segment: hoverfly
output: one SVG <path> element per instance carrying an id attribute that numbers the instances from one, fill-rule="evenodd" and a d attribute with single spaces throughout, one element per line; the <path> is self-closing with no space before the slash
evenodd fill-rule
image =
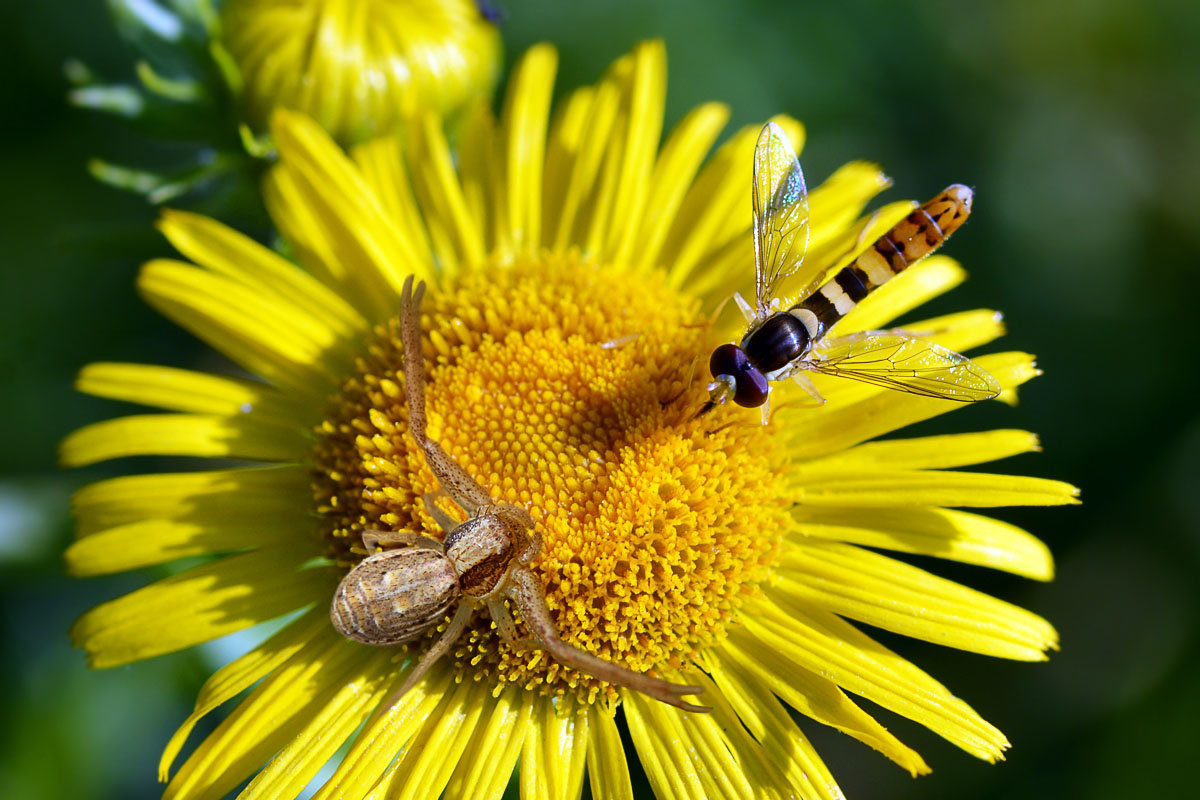
<path id="1" fill-rule="evenodd" d="M 838 376 L 918 395 L 968 402 L 992 399 L 1002 390 L 996 379 L 969 359 L 942 346 L 899 330 L 862 332 L 842 337 L 826 337 L 831 328 L 873 290 L 938 248 L 968 218 L 973 196 L 969 187 L 954 184 L 911 213 L 827 281 L 817 278 L 790 299 L 778 296 L 783 282 L 800 269 L 809 242 L 809 213 L 806 187 L 797 156 L 781 127 L 770 121 L 758 137 L 754 158 L 752 193 L 753 229 L 756 271 L 756 306 L 752 309 L 739 293 L 734 296 L 749 325 L 739 344 L 720 344 L 710 356 L 710 396 L 697 417 L 730 400 L 744 407 L 761 407 L 763 424 L 768 421 L 770 383 L 790 377 L 818 401 L 825 402 L 805 372 Z"/>

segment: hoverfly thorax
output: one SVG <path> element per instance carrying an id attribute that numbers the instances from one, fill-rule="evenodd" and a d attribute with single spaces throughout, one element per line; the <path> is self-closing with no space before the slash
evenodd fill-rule
<path id="1" fill-rule="evenodd" d="M 787 366 L 792 362 L 806 355 L 811 347 L 811 338 L 807 329 L 801 321 L 791 313 L 780 312 L 767 319 L 764 323 L 751 331 L 744 337 L 741 346 L 753 366 L 765 375 L 769 375 Z"/>

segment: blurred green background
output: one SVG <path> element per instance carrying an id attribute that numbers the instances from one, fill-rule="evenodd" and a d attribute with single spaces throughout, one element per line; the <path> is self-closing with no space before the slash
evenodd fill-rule
<path id="1" fill-rule="evenodd" d="M 1200 260 L 1200 2 L 895 2 L 847 0 L 835 4 L 508 0 L 505 36 L 510 58 L 535 41 L 550 40 L 560 49 L 559 90 L 592 81 L 637 39 L 661 35 L 669 52 L 668 124 L 705 99 L 731 102 L 734 127 L 786 110 L 806 121 L 809 135 L 802 161 L 812 184 L 850 158 L 878 159 L 897 182 L 885 199 L 925 198 L 954 180 L 976 187 L 975 214 L 947 251 L 968 266 L 973 278 L 928 313 L 983 306 L 1004 309 L 1012 331 L 1002 345 L 1036 352 L 1046 375 L 1029 386 L 1019 407 L 968 408 L 941 428 L 1023 427 L 1041 433 L 1046 452 L 1019 457 L 995 469 L 1071 480 L 1084 489 L 1080 508 L 1004 510 L 996 514 L 1040 534 L 1058 556 L 1058 578 L 1047 586 L 966 567 L 938 566 L 938 571 L 1037 611 L 1059 626 L 1063 649 L 1044 665 L 1007 663 L 892 638 L 886 640 L 948 685 L 1007 733 L 1015 745 L 1006 764 L 978 763 L 915 724 L 880 713 L 886 724 L 925 755 L 935 773 L 916 782 L 859 743 L 813 724 L 804 724 L 850 798 L 1113 798 L 1194 796 L 1193 754 L 1200 703 L 1200 621 L 1196 575 L 1200 549 L 1200 416 L 1195 409 L 1194 300 Z M 55 444 L 68 432 L 120 409 L 71 392 L 74 372 L 91 360 L 131 360 L 204 367 L 209 354 L 138 301 L 131 283 L 140 261 L 168 251 L 151 226 L 155 213 L 138 198 L 96 184 L 83 170 L 89 156 L 136 162 L 161 156 L 111 120 L 66 106 L 62 62 L 78 56 L 111 78 L 132 76 L 132 56 L 117 40 L 101 3 L 46 0 L 0 5 L 3 125 L 0 131 L 1 418 L 5 427 L 0 483 L 0 719 L 0 798 L 153 798 L 161 791 L 154 777 L 158 754 L 214 665 L 227 659 L 226 642 L 116 670 L 91 673 L 67 639 L 68 626 L 86 608 L 146 582 L 148 574 L 77 582 L 63 576 L 59 555 L 70 535 L 68 497 L 82 483 L 130 469 L 125 464 L 63 474 L 55 466 Z"/>

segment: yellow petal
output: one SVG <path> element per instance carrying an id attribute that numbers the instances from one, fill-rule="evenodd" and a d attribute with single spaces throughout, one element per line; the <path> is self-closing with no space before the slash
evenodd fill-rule
<path id="1" fill-rule="evenodd" d="M 542 201 L 543 215 L 542 226 L 544 247 L 553 248 L 562 214 L 564 200 L 578 157 L 581 141 L 588 129 L 586 124 L 598 89 L 592 87 L 584 87 L 573 91 L 558 102 L 552 114 L 548 130 L 543 178 Z M 472 171 L 478 171 L 482 164 L 472 163 Z"/>
<path id="2" fill-rule="evenodd" d="M 499 216 L 497 212 L 504 203 L 503 166 L 497 157 L 499 136 L 497 121 L 486 103 L 478 102 L 467 109 L 458 142 L 458 170 L 465 204 L 470 217 L 476 220 L 488 253 L 500 250 L 498 240 Z M 543 198 L 543 208 L 547 202 Z"/>
<path id="3" fill-rule="evenodd" d="M 701 262 L 716 253 L 731 240 L 747 235 L 751 225 L 751 208 L 749 193 L 755 144 L 762 125 L 750 125 L 741 129 L 720 147 L 701 171 L 685 196 L 658 261 L 668 268 L 671 285 L 677 287 L 687 285 L 694 295 L 712 289 L 713 281 L 693 280 L 693 273 Z M 803 129 L 794 119 L 775 116 L 775 121 L 784 127 L 798 153 L 802 145 Z M 747 256 L 747 274 L 738 281 L 753 282 L 752 248 Z M 718 282 L 729 276 L 715 277 Z M 715 276 L 715 269 L 708 272 Z"/>
<path id="4" fill-rule="evenodd" d="M 333 246 L 320 211 L 309 206 L 306 193 L 295 170 L 278 163 L 267 172 L 263 182 L 263 199 L 272 220 L 297 262 L 317 279 L 343 297 L 357 309 L 371 309 L 371 305 L 364 305 L 359 286 L 348 273 L 352 265 L 342 263 L 333 255 Z"/>
<path id="5" fill-rule="evenodd" d="M 1020 528 L 988 517 L 955 510 L 927 508 L 798 507 L 792 510 L 799 536 L 818 538 L 930 556 L 1003 570 L 1038 580 L 1051 580 L 1054 573 L 1053 557 L 1045 544 Z"/>
<path id="6" fill-rule="evenodd" d="M 837 454 L 804 463 L 802 469 L 806 475 L 842 473 L 880 469 L 939 469 L 984 463 L 1027 452 L 1040 451 L 1040 445 L 1036 434 L 1020 430 L 1000 429 L 991 431 L 900 439 L 864 443 Z"/>
<path id="7" fill-rule="evenodd" d="M 868 162 L 851 162 L 841 168 L 810 196 L 810 208 L 817 193 L 828 186 L 840 189 L 835 197 L 842 202 L 833 205 L 820 222 L 814 214 L 809 246 L 805 260 L 805 268 L 793 279 L 787 282 L 792 291 L 820 285 L 822 276 L 832 276 L 838 270 L 852 262 L 856 256 L 912 211 L 917 204 L 911 201 L 898 201 L 887 204 L 868 214 L 854 219 L 869 199 L 890 185 L 890 179 L 875 165 Z M 735 267 L 733 259 L 738 253 L 727 253 L 730 276 L 729 291 L 744 288 L 744 281 L 733 282 L 735 275 L 745 271 L 745 266 Z"/>
<path id="8" fill-rule="evenodd" d="M 163 800 L 219 800 L 259 768 L 307 725 L 311 718 L 337 695 L 347 682 L 355 679 L 370 654 L 363 646 L 343 638 L 329 626 L 281 666 L 268 675 L 190 755 L 164 791 Z"/>
<path id="9" fill-rule="evenodd" d="M 719 753 L 721 748 L 727 748 L 735 761 L 737 771 L 751 781 L 751 791 L 754 797 L 791 798 L 798 792 L 805 797 L 820 797 L 810 782 L 802 780 L 795 784 L 783 772 L 780 765 L 749 732 L 721 690 L 711 678 L 697 670 L 688 673 L 688 680 L 704 688 L 703 698 L 713 709 L 711 716 L 702 721 L 699 731 L 709 743 L 709 749 Z M 685 727 L 693 724 L 694 719 L 682 720 Z"/>
<path id="10" fill-rule="evenodd" d="M 385 649 L 373 649 L 359 654 L 358 665 L 343 676 L 335 687 L 336 691 L 324 702 L 313 707 L 305 717 L 305 725 L 239 795 L 240 800 L 269 800 L 295 797 L 356 729 L 389 689 L 395 669 L 391 662 L 392 654 Z"/>
<path id="11" fill-rule="evenodd" d="M 638 704 L 638 713 L 643 719 L 654 721 L 651 726 L 660 738 L 680 742 L 684 761 L 676 763 L 682 771 L 695 773 L 704 787 L 705 797 L 763 797 L 781 798 L 794 796 L 793 789 L 780 769 L 769 758 L 761 745 L 750 736 L 732 708 L 712 680 L 697 671 L 689 672 L 685 677 L 667 670 L 662 677 L 672 681 L 696 683 L 704 688 L 703 699 L 714 708 L 711 714 L 691 714 L 640 695 L 625 700 Z"/>
<path id="12" fill-rule="evenodd" d="M 1045 660 L 1045 650 L 1057 647 L 1057 632 L 1044 619 L 1023 609 L 899 561 L 852 545 L 829 542 L 789 540 L 777 565 L 779 579 L 771 591 L 807 606 L 814 606 L 891 631 L 938 644 L 992 656 L 1031 661 Z"/>
<path id="13" fill-rule="evenodd" d="M 382 714 L 369 719 L 334 773 L 314 796 L 313 800 L 359 800 L 368 796 L 376 796 L 372 789 L 385 787 L 389 780 L 383 775 L 397 755 L 422 728 L 432 724 L 438 717 L 438 710 L 450 696 L 451 671 L 434 667 L 422 680 Z M 396 672 L 390 688 L 397 689 L 407 674 L 407 670 Z"/>
<path id="14" fill-rule="evenodd" d="M 891 179 L 886 176 L 878 164 L 862 161 L 853 161 L 842 166 L 809 193 L 811 232 L 809 246 L 809 253 L 819 253 L 843 232 L 851 228 L 869 201 L 892 184 Z M 869 243 L 870 230 L 862 234 L 865 245 Z"/>
<path id="15" fill-rule="evenodd" d="M 92 424 L 69 435 L 60 445 L 60 460 L 64 466 L 75 467 L 121 457 L 139 455 L 160 455 L 241 458 L 264 461 L 300 460 L 308 450 L 308 442 L 300 430 L 258 424 L 247 418 L 191 414 L 155 414 L 124 417 Z"/>
<path id="16" fill-rule="evenodd" d="M 410 244 L 413 252 L 424 253 L 429 251 L 428 237 L 403 159 L 402 146 L 396 138 L 387 136 L 376 138 L 355 147 L 351 152 L 351 156 L 366 182 L 372 189 L 387 217 L 395 226 L 399 235 Z"/>
<path id="17" fill-rule="evenodd" d="M 811 744 L 774 694 L 762 684 L 737 670 L 727 670 L 721 660 L 706 654 L 702 658 L 704 669 L 710 673 L 715 692 L 706 691 L 704 698 L 714 704 L 714 711 L 723 726 L 729 727 L 733 723 L 725 721 L 728 712 L 734 714 L 736 720 L 759 744 L 767 763 L 762 772 L 781 771 L 786 782 L 803 798 L 815 800 L 844 800 L 844 796 L 833 777 Z"/>
<path id="18" fill-rule="evenodd" d="M 95 363 L 82 368 L 74 386 L 79 391 L 97 396 L 176 411 L 224 415 L 258 415 L 281 424 L 310 425 L 309 412 L 301 411 L 300 404 L 262 383 L 162 366 L 122 363 Z"/>
<path id="19" fill-rule="evenodd" d="M 289 300 L 211 271 L 170 260 L 155 260 L 145 265 L 139 278 L 138 288 L 150 303 L 173 301 L 189 305 L 197 312 L 206 313 L 218 319 L 239 313 L 244 323 L 274 341 L 281 353 L 299 355 L 304 361 L 327 362 L 339 368 L 348 363 L 346 336 L 331 328 L 324 317 L 309 313 Z"/>
<path id="20" fill-rule="evenodd" d="M 547 216 L 546 229 L 548 234 L 553 232 L 552 249 L 560 254 L 583 241 L 585 223 L 589 221 L 586 213 L 596 194 L 595 188 L 616 120 L 622 92 L 613 78 L 600 81 L 593 92 L 584 90 L 573 95 L 566 111 L 552 133 L 549 143 L 546 175 L 549 184 L 545 204 Z M 556 188 L 561 184 L 561 201 Z"/>
<path id="21" fill-rule="evenodd" d="M 468 798 L 472 800 L 499 800 L 508 785 L 521 752 L 526 734 L 531 725 L 534 704 L 530 702 L 524 689 L 510 685 L 497 696 L 488 719 L 476 726 L 476 730 L 447 786 L 446 796 L 453 798 Z"/>
<path id="22" fill-rule="evenodd" d="M 757 789 L 772 789 L 768 775 L 754 775 L 756 786 L 752 784 L 742 752 L 735 748 L 712 714 L 690 714 L 636 692 L 623 692 L 624 706 L 630 725 L 631 734 L 640 756 L 648 748 L 656 751 L 652 760 L 660 767 L 653 773 L 646 771 L 658 797 L 686 796 L 753 799 Z M 681 792 L 685 785 L 677 780 L 679 775 L 690 776 L 689 783 L 698 782 L 703 789 L 698 795 Z M 668 775 L 675 779 L 667 787 L 657 782 Z M 640 735 L 634 733 L 634 719 L 638 720 Z"/>
<path id="23" fill-rule="evenodd" d="M 295 544 L 281 548 L 269 548 L 230 557 L 196 567 L 100 605 L 87 612 L 74 624 L 71 634 L 76 645 L 86 650 L 90 664 L 97 668 L 115 666 L 192 646 L 299 609 L 322 597 L 328 597 L 333 588 L 330 575 L 323 569 L 298 570 L 300 564 L 316 555 L 315 545 L 300 537 Z"/>
<path id="24" fill-rule="evenodd" d="M 849 263 L 850 250 L 859 246 L 859 236 L 865 222 L 855 223 L 867 202 L 890 185 L 891 181 L 876 164 L 865 162 L 851 162 L 842 166 L 831 176 L 810 192 L 808 200 L 810 212 L 810 236 L 807 253 L 802 265 L 778 295 L 782 298 L 795 297 L 796 290 L 820 283 L 823 275 L 838 263 Z M 735 263 L 753 263 L 753 239 L 738 239 L 749 249 L 727 254 L 730 259 L 724 268 L 732 280 L 738 277 Z M 743 267 L 741 277 L 727 286 L 726 294 L 750 284 Z M 847 234 L 854 237 L 847 241 Z"/>
<path id="25" fill-rule="evenodd" d="M 789 448 L 796 458 L 812 458 L 841 451 L 860 443 L 949 411 L 965 408 L 967 404 L 934 398 L 929 398 L 865 385 L 857 399 L 844 402 L 833 400 L 818 408 L 795 408 L 782 410 L 775 423 L 781 426 L 790 443 Z M 1022 353 L 999 353 L 974 358 L 975 363 L 992 374 L 1006 388 L 1018 386 L 1038 375 L 1033 356 Z M 826 385 L 856 383 L 852 381 L 831 378 Z"/>
<path id="26" fill-rule="evenodd" d="M 394 309 L 394 302 L 407 275 L 415 273 L 424 280 L 431 277 L 428 261 L 388 218 L 369 186 L 353 163 L 316 122 L 302 114 L 281 110 L 272 114 L 271 127 L 283 164 L 290 170 L 298 188 L 312 208 L 317 209 L 335 258 L 343 262 L 348 277 L 358 291 L 353 296 L 372 300 L 377 319 Z"/>
<path id="27" fill-rule="evenodd" d="M 557 53 L 551 45 L 539 44 L 529 49 L 516 65 L 510 78 L 502 119 L 502 126 L 505 154 L 505 183 L 507 190 L 504 216 L 508 223 L 508 229 L 499 233 L 498 246 L 508 252 L 524 252 L 536 250 L 541 243 L 542 199 L 542 184 L 549 110 L 557 63 Z"/>
<path id="28" fill-rule="evenodd" d="M 248 653 L 221 668 L 208 679 L 200 690 L 193 712 L 185 719 L 164 750 L 159 765 L 159 781 L 167 782 L 171 766 L 198 721 L 224 703 L 234 698 L 282 665 L 329 627 L 328 612 L 323 603 L 307 611 L 301 618 L 290 623 Z"/>
<path id="29" fill-rule="evenodd" d="M 366 327 L 366 321 L 343 298 L 282 257 L 244 235 L 208 217 L 182 211 L 165 210 L 157 225 L 171 243 L 185 256 L 200 265 L 227 276 L 255 290 L 269 295 L 279 303 L 293 306 L 330 329 L 331 335 L 344 338 L 361 333 Z"/>
<path id="30" fill-rule="evenodd" d="M 774 652 L 803 669 L 820 673 L 841 687 L 900 715 L 918 722 L 975 756 L 990 761 L 1000 758 L 1008 743 L 1003 734 L 985 721 L 972 709 L 931 678 L 911 665 L 898 669 L 901 659 L 831 615 L 817 616 L 803 613 L 807 605 L 800 602 L 781 607 L 775 602 L 755 600 L 744 606 L 742 619 L 747 631 Z"/>
<path id="31" fill-rule="evenodd" d="M 966 352 L 995 340 L 1006 333 L 1002 313 L 988 309 L 976 309 L 913 322 L 905 324 L 901 330 L 929 339 L 957 352 Z"/>
<path id="32" fill-rule="evenodd" d="M 280 466 L 181 473 L 167 473 L 119 477 L 98 482 L 80 489 L 72 499 L 73 510 L 78 520 L 80 536 L 147 518 L 212 520 L 224 517 L 285 515 L 311 500 L 310 476 L 307 467 L 288 465 Z"/>
<path id="33" fill-rule="evenodd" d="M 439 263 L 447 265 L 451 274 L 460 264 L 479 265 L 485 258 L 482 221 L 472 218 L 442 128 L 441 119 L 430 113 L 422 113 L 410 128 L 408 164 L 412 173 L 414 188 L 419 199 Z"/>
<path id="34" fill-rule="evenodd" d="M 423 800 L 440 796 L 475 733 L 480 720 L 485 711 L 490 711 L 494 702 L 486 685 L 469 681 L 464 681 L 446 692 L 441 704 L 407 746 L 387 777 L 387 797 L 392 800 Z"/>
<path id="35" fill-rule="evenodd" d="M 589 706 L 589 735 L 587 743 L 587 769 L 592 797 L 613 800 L 633 800 L 633 792 L 628 769 L 627 758 L 614 717 L 596 704 Z"/>
<path id="36" fill-rule="evenodd" d="M 662 250 L 660 262 L 667 267 L 671 286 L 679 287 L 689 284 L 692 273 L 703 258 L 720 248 L 714 242 L 724 217 L 734 213 L 737 206 L 746 205 L 746 230 L 749 230 L 750 205 L 748 188 L 751 180 L 754 146 L 761 127 L 750 125 L 740 129 L 718 149 L 704 166 L 686 194 Z"/>
<path id="37" fill-rule="evenodd" d="M 758 683 L 804 715 L 843 732 L 879 751 L 914 776 L 929 773 L 929 768 L 919 754 L 899 741 L 872 717 L 857 706 L 831 681 L 821 675 L 799 668 L 791 661 L 743 631 L 734 630 L 726 642 L 711 651 L 712 657 L 726 673 L 738 672 L 748 681 Z"/>
<path id="38" fill-rule="evenodd" d="M 709 796 L 688 754 L 685 742 L 679 738 L 674 730 L 664 730 L 659 727 L 659 720 L 648 714 L 643 706 L 636 702 L 638 695 L 631 692 L 624 695 L 623 707 L 631 738 L 655 796 L 663 800 L 705 797 Z"/>
<path id="39" fill-rule="evenodd" d="M 290 323 L 288 310 L 216 275 L 178 262 L 153 261 L 144 266 L 137 285 L 149 304 L 250 371 L 276 385 L 293 389 L 311 398 L 324 398 L 335 384 L 337 370 L 332 370 L 323 362 L 330 348 L 337 348 L 344 343 L 314 339 L 321 332 Z"/>
<path id="40" fill-rule="evenodd" d="M 150 519 L 129 523 L 87 535 L 73 543 L 64 555 L 68 571 L 75 576 L 85 577 L 136 569 L 189 556 L 223 553 L 291 543 L 310 534 L 317 525 L 305 508 L 293 508 L 283 515 L 255 519 L 232 516 L 225 512 L 221 517 L 204 521 L 194 516 L 186 521 Z"/>
<path id="41" fill-rule="evenodd" d="M 666 87 L 666 53 L 664 44 L 660 39 L 640 43 L 634 48 L 627 75 L 617 75 L 624 81 L 628 80 L 627 104 L 622 108 L 618 128 L 620 132 L 612 141 L 609 157 L 617 160 L 616 181 L 611 197 L 611 207 L 596 217 L 605 219 L 607 230 L 597 232 L 600 245 L 595 252 L 610 263 L 630 263 L 640 222 L 643 218 L 662 129 Z"/>
<path id="42" fill-rule="evenodd" d="M 520 767 L 520 786 L 522 800 L 555 800 L 559 798 L 579 798 L 586 761 L 588 737 L 588 716 L 570 695 L 555 700 L 540 696 L 526 700 L 534 704 L 533 715 L 525 738 Z"/>
<path id="43" fill-rule="evenodd" d="M 944 255 L 934 255 L 905 270 L 865 297 L 845 318 L 837 327 L 837 335 L 845 335 L 858 331 L 882 328 L 898 317 L 959 285 L 967 275 L 958 262 Z"/>
<path id="44" fill-rule="evenodd" d="M 636 250 L 631 256 L 637 265 L 643 268 L 658 265 L 658 256 L 685 196 L 705 156 L 728 120 L 730 112 L 728 106 L 720 103 L 707 103 L 693 109 L 671 132 L 660 153 L 650 183 L 650 193 L 634 239 L 637 244 Z"/>
<path id="45" fill-rule="evenodd" d="M 874 469 L 865 471 L 824 469 L 801 469 L 796 472 L 793 500 L 804 505 L 856 506 L 861 507 L 912 506 L 989 507 L 1001 506 L 1078 504 L 1078 489 L 1064 482 L 1026 476 L 934 470 L 908 470 Z"/>

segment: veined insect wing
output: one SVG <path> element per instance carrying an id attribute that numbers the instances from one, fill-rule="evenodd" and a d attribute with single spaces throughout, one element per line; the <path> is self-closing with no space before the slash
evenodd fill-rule
<path id="1" fill-rule="evenodd" d="M 934 342 L 885 331 L 869 331 L 844 337 L 825 340 L 818 345 L 811 360 L 805 360 L 804 368 L 810 371 L 846 378 L 916 395 L 966 402 L 974 402 L 995 398 L 1002 388 L 993 376 L 970 359 Z"/>
<path id="2" fill-rule="evenodd" d="M 776 122 L 768 122 L 760 134 L 755 148 L 752 188 L 752 205 L 756 276 L 756 309 L 759 320 L 772 312 L 772 299 L 781 281 L 798 270 L 803 263 L 810 236 L 808 194 L 799 161 L 785 132 Z"/>

